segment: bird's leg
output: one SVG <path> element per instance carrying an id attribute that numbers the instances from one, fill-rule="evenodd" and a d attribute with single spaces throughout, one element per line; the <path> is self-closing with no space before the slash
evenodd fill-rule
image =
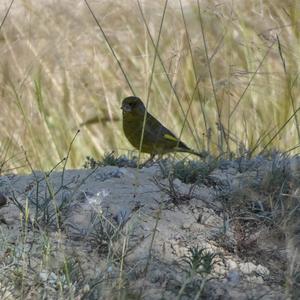
<path id="1" fill-rule="evenodd" d="M 150 156 L 151 157 L 144 162 L 145 163 L 140 164 L 140 168 L 147 166 L 147 165 L 152 166 L 152 165 L 154 161 L 153 162 L 155 155 L 156 154 L 151 153 Z"/>

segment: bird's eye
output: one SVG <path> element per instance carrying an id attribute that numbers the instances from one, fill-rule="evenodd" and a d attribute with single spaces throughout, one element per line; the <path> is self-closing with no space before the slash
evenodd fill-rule
<path id="1" fill-rule="evenodd" d="M 121 108 L 123 108 L 121 109 L 125 112 L 131 112 L 132 110 L 132 108 L 131 103 L 124 103 Z"/>

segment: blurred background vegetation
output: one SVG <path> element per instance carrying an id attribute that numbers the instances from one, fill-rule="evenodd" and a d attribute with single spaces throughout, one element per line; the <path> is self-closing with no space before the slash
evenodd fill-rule
<path id="1" fill-rule="evenodd" d="M 296 0 L 281 1 L 277 0 L 230 1 L 198 0 L 141 1 L 131 0 L 103 1 L 88 1 L 91 11 L 83 0 L 49 1 L 22 0 L 14 2 L 0 30 L 0 104 L 0 157 L 3 164 L 1 171 L 13 169 L 22 172 L 29 170 L 26 158 L 34 169 L 47 169 L 53 166 L 65 156 L 77 129 L 82 128 L 72 147 L 67 167 L 80 168 L 87 155 L 100 159 L 104 153 L 114 151 L 119 154 L 128 154 L 132 149 L 122 132 L 120 104 L 123 98 L 134 93 L 148 103 L 149 111 L 160 120 L 193 149 L 205 150 L 214 155 L 234 156 L 245 155 L 251 156 L 273 148 L 296 155 L 299 151 L 300 139 L 298 110 L 300 106 L 299 88 L 300 54 L 300 2 Z M 0 6 L 0 23 L 8 11 L 11 0 L 2 0 Z M 83 126 L 79 125 L 96 117 L 99 121 Z"/>

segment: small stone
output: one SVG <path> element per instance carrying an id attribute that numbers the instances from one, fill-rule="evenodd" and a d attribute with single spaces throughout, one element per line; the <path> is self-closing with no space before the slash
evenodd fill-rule
<path id="1" fill-rule="evenodd" d="M 40 278 L 43 282 L 47 281 L 49 274 L 47 271 L 44 270 L 40 272 L 39 275 Z"/>
<path id="2" fill-rule="evenodd" d="M 250 274 L 256 271 L 257 270 L 257 266 L 251 262 L 247 262 L 245 263 L 241 263 L 239 266 L 241 272 L 245 274 Z"/>
<path id="3" fill-rule="evenodd" d="M 237 269 L 238 265 L 237 264 L 234 260 L 228 259 L 226 262 L 227 265 L 229 270 L 232 270 Z"/>
<path id="4" fill-rule="evenodd" d="M 236 270 L 232 270 L 228 272 L 227 276 L 226 280 L 227 278 L 228 283 L 234 286 L 239 284 L 240 282 L 240 275 L 238 271 Z"/>
<path id="5" fill-rule="evenodd" d="M 256 271 L 257 274 L 264 276 L 268 276 L 270 273 L 270 271 L 265 267 L 261 265 L 258 265 Z"/>
<path id="6" fill-rule="evenodd" d="M 89 292 L 90 290 L 90 288 L 88 284 L 85 284 L 83 288 L 83 291 L 85 294 Z"/>
<path id="7" fill-rule="evenodd" d="M 190 229 L 191 223 L 188 223 L 186 222 L 182 224 L 182 229 L 186 230 Z"/>

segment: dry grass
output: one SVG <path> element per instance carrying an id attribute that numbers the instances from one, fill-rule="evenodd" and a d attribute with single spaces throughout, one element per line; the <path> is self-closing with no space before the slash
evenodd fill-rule
<path id="1" fill-rule="evenodd" d="M 295 1 L 234 2 L 200 1 L 199 8 L 197 1 L 182 1 L 182 10 L 179 1 L 169 1 L 163 17 L 164 1 L 140 3 L 144 19 L 136 1 L 94 1 L 89 3 L 111 44 L 109 48 L 103 35 L 83 1 L 33 1 L 26 0 L 14 2 L 0 32 L 1 70 L 0 82 L 1 90 L 1 143 L 10 142 L 10 157 L 20 151 L 20 144 L 24 147 L 36 168 L 48 168 L 65 155 L 68 146 L 79 124 L 98 114 L 99 120 L 97 124 L 84 127 L 73 147 L 69 167 L 79 167 L 86 155 L 98 157 L 113 150 L 126 154 L 132 148 L 124 138 L 121 127 L 120 101 L 132 93 L 116 60 L 112 54 L 112 49 L 120 61 L 135 94 L 146 100 L 151 76 L 153 80 L 150 88 L 149 109 L 179 136 L 188 110 L 187 119 L 193 134 L 186 124 L 181 137 L 195 149 L 205 149 L 213 154 L 250 151 L 251 154 L 273 147 L 286 151 L 298 146 L 300 137 L 297 128 L 297 114 L 293 116 L 299 106 L 299 86 L 298 82 L 299 62 L 299 3 Z M 152 68 L 158 31 L 164 16 L 154 72 Z M 1 4 L 1 20 L 7 10 L 10 0 Z M 14 167 L 20 164 L 15 160 L 11 160 L 9 165 Z M 290 121 L 285 125 L 291 115 Z"/>
<path id="2" fill-rule="evenodd" d="M 98 158 L 114 150 L 118 155 L 127 154 L 132 148 L 125 139 L 121 126 L 120 101 L 127 96 L 135 93 L 145 101 L 149 98 L 149 110 L 193 148 L 207 151 L 212 155 L 220 155 L 230 159 L 233 155 L 251 156 L 274 148 L 297 155 L 300 142 L 298 120 L 299 100 L 300 1 L 210 1 L 168 1 L 165 15 L 163 14 L 165 1 L 143 1 L 139 6 L 137 1 L 90 1 L 89 6 L 99 22 L 98 26 L 84 1 L 36 1 L 24 0 L 14 2 L 0 31 L 0 93 L 1 97 L 0 132 L 0 173 L 24 166 L 21 172 L 36 169 L 49 170 L 68 154 L 67 167 L 80 167 L 86 156 Z M 224 207 L 238 220 L 235 224 L 240 235 L 238 249 L 241 257 L 245 250 L 253 250 L 253 256 L 257 255 L 256 239 L 252 239 L 252 229 L 267 222 L 268 229 L 280 225 L 279 236 L 287 250 L 286 283 L 289 291 L 299 284 L 299 266 L 295 259 L 299 254 L 288 249 L 299 249 L 299 225 L 294 219 L 299 210 L 298 184 L 285 190 L 288 177 L 279 167 L 265 177 L 258 193 L 252 186 L 229 196 L 228 191 L 221 194 L 227 202 Z M 51 280 L 52 273 L 39 269 L 40 278 L 31 270 L 30 251 L 24 245 L 35 244 L 43 250 L 36 259 L 38 265 L 47 266 L 53 246 L 47 235 L 42 240 L 43 230 L 36 234 L 28 230 L 28 219 L 23 225 L 18 246 L 11 245 L 1 233 L 1 251 L 8 251 L 4 266 L 11 266 L 11 257 L 15 259 L 13 277 L 7 280 L 15 285 L 7 290 L 18 289 L 21 296 L 31 294 L 27 282 L 36 282 L 35 291 L 44 285 L 61 297 L 75 298 L 72 282 L 77 282 L 77 295 L 91 294 L 82 278 L 81 267 L 74 257 L 63 254 L 54 271 L 60 275 Z M 182 180 L 197 182 L 197 171 L 201 170 L 201 182 L 205 181 L 213 168 L 203 169 L 207 162 L 199 165 L 182 162 L 177 165 L 174 174 Z M 123 261 L 125 248 L 121 248 L 119 273 L 109 288 L 124 292 L 118 299 L 129 297 L 124 280 Z M 267 218 L 244 225 L 243 212 L 259 218 L 261 213 L 254 204 L 249 206 L 259 195 L 263 201 Z M 99 120 L 94 124 L 86 124 L 76 138 L 69 153 L 70 144 L 81 124 L 97 115 Z M 8 10 L 10 1 L 6 0 L 0 3 L 0 23 Z M 108 229 L 101 223 L 94 241 L 103 240 L 102 235 Z M 95 285 L 102 293 L 103 279 L 100 274 Z M 116 250 L 109 239 L 105 245 L 110 250 Z M 162 22 L 162 29 L 158 45 L 158 32 Z M 26 218 L 26 206 L 21 215 Z"/>

